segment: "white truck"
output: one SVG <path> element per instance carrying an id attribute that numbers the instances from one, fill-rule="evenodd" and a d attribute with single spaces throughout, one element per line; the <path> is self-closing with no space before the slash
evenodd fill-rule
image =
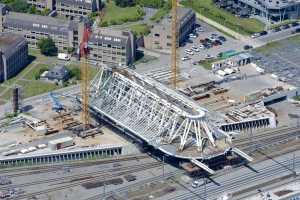
<path id="1" fill-rule="evenodd" d="M 58 53 L 57 59 L 58 58 L 60 60 L 62 60 L 69 61 L 71 57 L 70 56 L 69 54 L 63 53 Z"/>

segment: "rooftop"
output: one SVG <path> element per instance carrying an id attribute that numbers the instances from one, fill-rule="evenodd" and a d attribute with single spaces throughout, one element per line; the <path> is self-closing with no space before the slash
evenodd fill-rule
<path id="1" fill-rule="evenodd" d="M 38 30 L 42 30 L 45 32 L 66 32 L 72 27 L 70 22 L 65 20 L 54 18 L 53 17 L 43 16 L 24 13 L 10 12 L 6 15 L 4 22 L 5 26 L 6 25 L 25 28 L 25 29 Z"/>
<path id="2" fill-rule="evenodd" d="M 4 54 L 8 56 L 10 54 L 14 52 L 12 50 L 16 49 L 16 47 L 25 43 L 26 42 L 25 38 L 19 35 L 11 33 L 1 33 L 0 36 L 0 51 Z"/>
<path id="3" fill-rule="evenodd" d="M 122 45 L 126 45 L 128 40 L 128 38 L 131 33 L 127 31 L 124 31 L 112 29 L 107 28 L 105 29 L 96 29 L 94 30 L 90 40 L 92 42 L 108 43 L 112 45 L 116 44 L 115 45 L 117 46 L 121 44 Z"/>

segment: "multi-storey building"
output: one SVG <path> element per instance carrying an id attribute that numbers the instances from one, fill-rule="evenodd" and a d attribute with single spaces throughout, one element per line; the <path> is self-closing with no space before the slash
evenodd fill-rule
<path id="1" fill-rule="evenodd" d="M 3 20 L 1 20 L 0 28 L 5 32 L 13 32 L 22 35 L 27 39 L 28 43 L 31 48 L 37 48 L 37 44 L 39 39 L 48 37 L 52 38 L 55 43 L 56 47 L 61 51 L 66 51 L 70 47 L 74 47 L 78 46 L 77 26 L 75 22 L 62 20 L 50 17 L 44 16 L 33 15 L 29 14 L 12 12 L 7 12 L 4 16 L 2 16 Z"/>
<path id="2" fill-rule="evenodd" d="M 216 4 L 225 9 L 231 11 L 235 14 L 240 15 L 257 15 L 271 21 L 281 21 L 287 19 L 296 19 L 300 17 L 300 0 L 233 0 L 235 1 L 229 0 L 215 0 Z"/>
<path id="3" fill-rule="evenodd" d="M 84 16 L 89 15 L 90 13 L 99 11 L 101 8 L 101 0 L 56 0 L 56 10 L 58 14 L 69 18 Z"/>
<path id="4" fill-rule="evenodd" d="M 163 19 L 152 26 L 150 34 L 144 37 L 144 42 L 145 48 L 154 49 L 171 49 L 172 43 L 172 37 L 171 24 L 172 19 L 170 15 L 163 18 Z M 180 44 L 187 38 L 189 33 L 193 30 L 196 20 L 196 16 L 194 12 L 190 9 L 186 8 L 178 8 L 178 18 L 179 40 L 179 44 Z"/>
<path id="5" fill-rule="evenodd" d="M 135 54 L 136 50 L 135 37 L 131 32 L 127 31 L 123 31 L 108 29 L 103 29 L 99 30 L 94 30 L 89 42 L 90 55 L 90 59 L 100 62 L 107 65 L 128 65 L 135 60 Z"/>
<path id="6" fill-rule="evenodd" d="M 26 41 L 25 38 L 19 35 L 10 33 L 1 33 L 0 36 L 0 82 L 2 82 L 10 78 L 15 75 L 21 70 L 28 64 L 28 46 Z"/>
<path id="7" fill-rule="evenodd" d="M 42 38 L 46 38 L 48 37 L 52 38 L 56 46 L 60 52 L 66 52 L 70 48 L 78 49 L 83 30 L 83 22 L 78 22 L 58 19 L 53 17 L 34 15 L 22 13 L 8 12 L 5 6 L 0 5 L 0 9 L 2 8 L 0 15 L 0 30 L 3 32 L 12 32 L 24 36 L 28 42 L 29 47 L 33 48 L 37 48 L 38 41 Z M 129 31 L 124 31 L 108 29 L 101 29 L 101 31 L 96 29 L 91 36 L 89 44 L 90 50 L 90 55 L 89 59 L 101 63 L 109 65 L 130 65 L 135 59 L 136 44 L 134 35 Z"/>
<path id="8" fill-rule="evenodd" d="M 55 0 L 27 0 L 27 4 L 34 6 L 39 10 L 49 9 L 50 11 L 55 9 Z"/>

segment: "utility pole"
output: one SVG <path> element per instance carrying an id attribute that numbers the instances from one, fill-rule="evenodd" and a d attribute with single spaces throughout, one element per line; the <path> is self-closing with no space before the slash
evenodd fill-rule
<path id="1" fill-rule="evenodd" d="M 163 155 L 162 163 L 162 167 L 163 177 L 165 176 L 165 155 Z"/>
<path id="2" fill-rule="evenodd" d="M 103 189 L 103 200 L 107 199 L 106 198 L 106 179 L 104 176 Z"/>
<path id="3" fill-rule="evenodd" d="M 206 183 L 206 179 L 207 178 L 203 177 L 204 185 L 204 199 L 207 200 L 207 192 Z"/>

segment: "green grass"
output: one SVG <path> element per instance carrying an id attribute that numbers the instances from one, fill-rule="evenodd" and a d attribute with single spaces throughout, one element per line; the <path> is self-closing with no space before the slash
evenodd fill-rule
<path id="1" fill-rule="evenodd" d="M 272 42 L 260 47 L 255 49 L 256 52 L 257 50 L 257 52 L 265 54 L 269 52 L 270 50 L 278 48 L 282 45 L 279 44 L 281 43 L 277 41 L 276 42 Z"/>
<path id="2" fill-rule="evenodd" d="M 293 99 L 297 101 L 300 101 L 300 96 L 294 96 Z"/>
<path id="3" fill-rule="evenodd" d="M 287 39 L 287 41 L 295 44 L 299 44 L 300 46 L 300 35 L 296 35 L 296 36 L 291 37 Z"/>
<path id="4" fill-rule="evenodd" d="M 298 20 L 288 19 L 290 20 L 285 20 L 279 23 L 274 24 L 270 26 L 270 30 L 271 29 L 277 28 L 283 25 L 290 24 L 294 22 L 300 21 Z"/>
<path id="5" fill-rule="evenodd" d="M 257 32 L 263 31 L 265 25 L 261 22 L 260 21 L 255 19 L 241 18 L 237 17 L 226 11 L 215 6 L 213 0 L 184 0 L 180 3 L 186 7 L 189 7 L 194 9 L 194 10 L 202 15 L 215 21 L 218 23 L 223 25 L 235 31 L 241 33 L 239 34 L 248 35 Z"/>
<path id="6" fill-rule="evenodd" d="M 205 69 L 210 70 L 212 69 L 212 63 L 216 62 L 222 59 L 215 58 L 217 59 L 213 59 L 203 60 L 199 61 L 199 65 L 203 66 Z"/>
<path id="7" fill-rule="evenodd" d="M 143 35 L 148 35 L 150 32 L 150 27 L 146 24 L 135 24 L 137 25 L 132 25 L 131 24 L 130 29 L 136 37 L 145 36 Z"/>
<path id="8" fill-rule="evenodd" d="M 149 19 L 156 22 L 160 21 L 164 16 L 166 16 L 169 12 L 169 10 L 165 8 L 161 8 L 159 9 L 158 9 L 156 13 Z"/>
<path id="9" fill-rule="evenodd" d="M 48 68 L 48 65 L 44 64 L 37 64 L 36 66 L 32 67 L 31 71 L 30 72 L 26 74 L 24 78 L 28 80 L 35 80 L 35 73 L 36 75 L 39 71 L 41 69 L 45 67 Z"/>
<path id="10" fill-rule="evenodd" d="M 123 8 L 116 6 L 114 2 L 112 0 L 111 2 L 106 4 L 105 10 L 105 14 L 100 25 L 100 26 L 104 26 L 117 25 L 123 24 L 127 22 L 131 22 L 141 20 L 145 14 L 142 7 L 138 6 L 128 7 Z"/>
<path id="11" fill-rule="evenodd" d="M 45 82 L 36 80 L 28 81 L 23 80 L 19 80 L 18 82 L 17 80 L 17 84 L 22 86 L 22 97 L 25 98 L 37 95 L 55 90 L 60 88 L 62 87 L 52 83 L 49 83 Z"/>

